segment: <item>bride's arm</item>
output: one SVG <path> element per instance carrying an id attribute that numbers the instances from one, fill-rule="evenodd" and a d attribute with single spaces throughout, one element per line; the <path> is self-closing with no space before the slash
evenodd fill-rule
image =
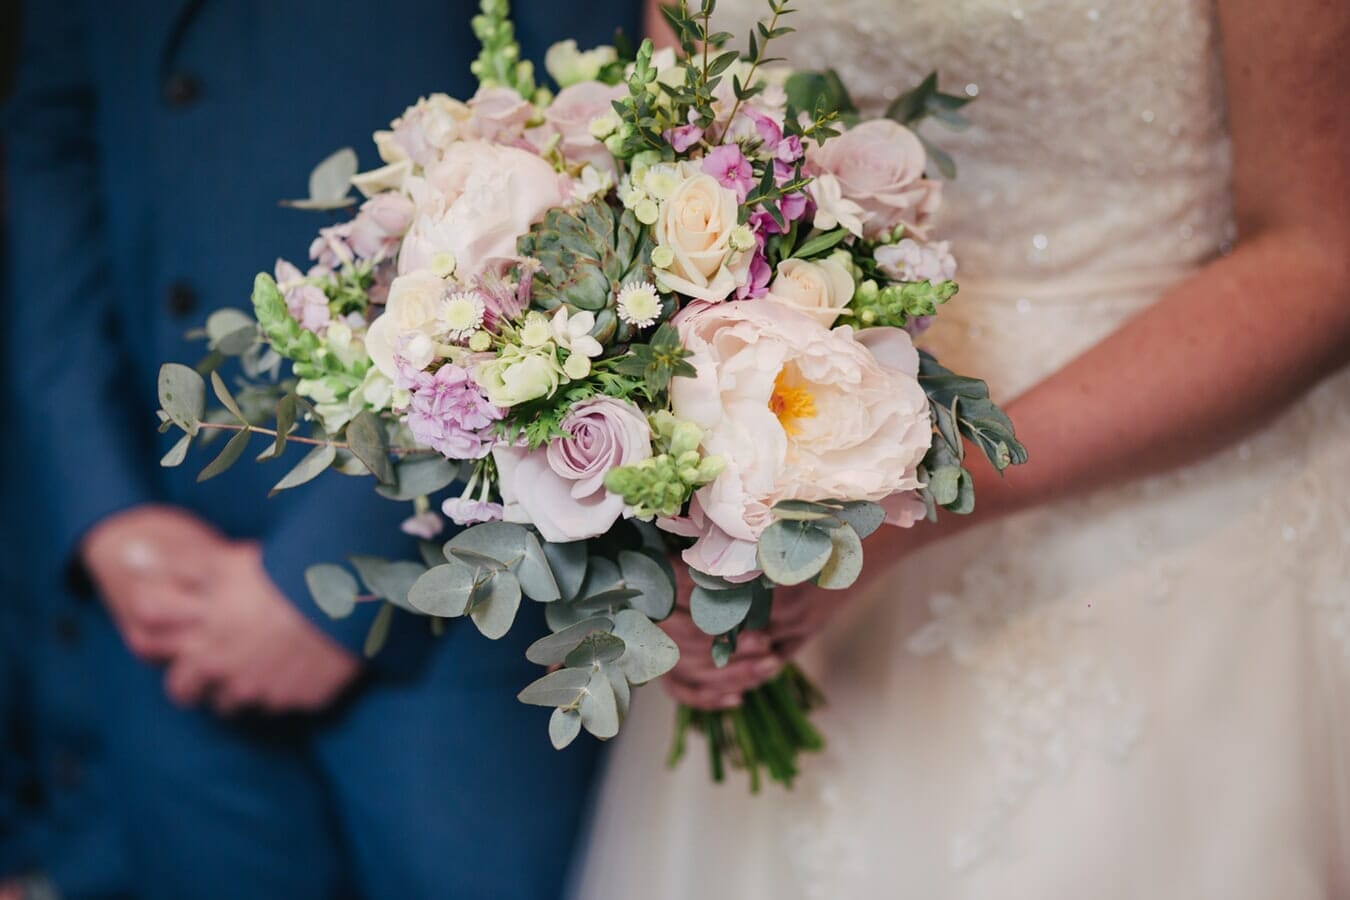
<path id="1" fill-rule="evenodd" d="M 1302 0 L 1290 6 L 1247 0 L 1220 0 L 1218 6 L 1234 153 L 1234 190 L 1239 238 L 1234 252 L 1207 265 L 1126 325 L 1010 404 L 1008 409 L 1031 460 L 1000 479 L 989 468 L 975 473 L 978 521 L 1114 482 L 1174 467 L 1216 451 L 1263 424 L 1325 376 L 1350 360 L 1350 116 L 1344 111 L 1350 83 L 1350 5 Z"/>

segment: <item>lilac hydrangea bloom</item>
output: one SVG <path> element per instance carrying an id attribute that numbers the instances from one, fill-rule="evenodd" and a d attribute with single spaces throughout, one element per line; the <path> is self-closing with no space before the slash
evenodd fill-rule
<path id="1" fill-rule="evenodd" d="M 493 446 L 492 424 L 504 416 L 504 411 L 489 402 L 477 383 L 466 369 L 447 362 L 433 373 L 414 371 L 410 366 L 400 365 L 399 386 L 411 390 L 411 398 L 403 420 L 418 443 L 432 448 L 451 459 L 477 459 L 486 456 Z"/>

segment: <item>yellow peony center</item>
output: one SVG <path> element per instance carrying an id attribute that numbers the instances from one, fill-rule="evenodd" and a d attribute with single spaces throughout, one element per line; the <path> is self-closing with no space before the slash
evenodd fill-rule
<path id="1" fill-rule="evenodd" d="M 769 401 L 769 409 L 774 413 L 786 433 L 791 436 L 799 433 L 798 420 L 815 417 L 817 412 L 812 395 L 804 388 L 787 383 L 784 372 L 780 372 L 775 380 L 774 389 Z"/>

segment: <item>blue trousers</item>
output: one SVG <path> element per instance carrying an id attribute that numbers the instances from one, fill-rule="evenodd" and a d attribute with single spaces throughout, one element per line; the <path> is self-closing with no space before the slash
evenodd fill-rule
<path id="1" fill-rule="evenodd" d="M 127 861 L 139 899 L 250 900 L 478 898 L 540 900 L 561 895 L 595 761 L 596 743 L 588 740 L 559 753 L 546 738 L 547 710 L 520 705 L 513 695 L 540 672 L 522 658 L 529 633 L 492 645 L 465 622 L 442 636 L 420 677 L 404 681 L 371 679 L 339 708 L 316 719 L 219 718 L 207 712 L 181 710 L 165 699 L 161 670 L 141 664 L 128 655 L 110 624 L 98 638 L 107 700 L 109 761 L 121 784 L 114 795 L 125 829 Z"/>

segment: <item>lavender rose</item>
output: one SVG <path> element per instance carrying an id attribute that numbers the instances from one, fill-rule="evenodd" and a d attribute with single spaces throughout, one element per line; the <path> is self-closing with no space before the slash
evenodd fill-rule
<path id="1" fill-rule="evenodd" d="M 634 404 L 607 397 L 600 397 L 578 403 L 561 424 L 572 436 L 555 440 L 546 447 L 531 452 L 522 447 L 498 446 L 492 451 L 498 471 L 505 521 L 533 524 L 546 541 L 571 542 L 604 534 L 624 512 L 623 499 L 604 488 L 604 475 L 613 468 L 638 462 L 651 456 L 651 432 L 645 416 Z"/>

